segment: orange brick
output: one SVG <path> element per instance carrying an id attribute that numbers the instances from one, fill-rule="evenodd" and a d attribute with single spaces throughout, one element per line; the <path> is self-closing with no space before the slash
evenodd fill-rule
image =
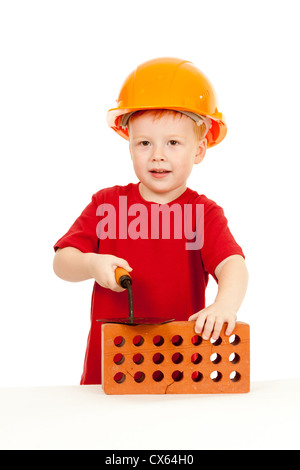
<path id="1" fill-rule="evenodd" d="M 218 341 L 214 344 L 209 340 L 205 340 L 194 332 L 194 322 L 181 322 L 177 321 L 153 326 L 145 325 L 131 326 L 119 324 L 102 324 L 102 385 L 106 394 L 183 394 L 246 393 L 250 391 L 250 329 L 248 324 L 238 321 L 231 337 L 225 336 L 225 325 Z"/>

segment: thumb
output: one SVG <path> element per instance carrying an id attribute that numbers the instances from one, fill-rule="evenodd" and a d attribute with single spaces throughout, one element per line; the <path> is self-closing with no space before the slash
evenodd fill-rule
<path id="1" fill-rule="evenodd" d="M 132 270 L 132 269 L 127 261 L 124 259 L 116 257 L 114 257 L 114 268 L 119 267 L 123 268 L 124 269 L 127 271 L 131 272 Z"/>
<path id="2" fill-rule="evenodd" d="M 192 314 L 188 319 L 188 321 L 193 321 L 197 319 L 199 314 L 199 311 L 198 313 Z"/>

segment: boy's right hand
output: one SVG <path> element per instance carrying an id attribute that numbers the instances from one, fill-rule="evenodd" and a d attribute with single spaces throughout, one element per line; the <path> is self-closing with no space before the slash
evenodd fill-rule
<path id="1" fill-rule="evenodd" d="M 89 270 L 90 274 L 100 286 L 110 289 L 116 292 L 121 292 L 125 290 L 117 284 L 115 277 L 115 270 L 117 267 L 121 267 L 125 269 L 129 272 L 132 270 L 127 261 L 121 258 L 111 255 L 98 254 L 92 253 L 88 253 L 88 260 Z"/>

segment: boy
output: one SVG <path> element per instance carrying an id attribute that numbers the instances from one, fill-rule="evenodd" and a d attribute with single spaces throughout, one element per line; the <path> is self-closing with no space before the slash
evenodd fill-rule
<path id="1" fill-rule="evenodd" d="M 94 195 L 91 202 L 65 235 L 55 245 L 54 271 L 62 279 L 75 282 L 95 278 L 91 312 L 91 324 L 81 384 L 96 384 L 101 382 L 101 325 L 96 320 L 102 317 L 126 317 L 128 313 L 127 296 L 115 281 L 114 272 L 117 265 L 132 272 L 134 305 L 137 316 L 165 317 L 171 316 L 178 320 L 195 320 L 195 331 L 206 339 L 218 339 L 223 323 L 227 323 L 226 334 L 230 335 L 234 329 L 237 313 L 246 292 L 248 276 L 243 253 L 230 232 L 222 209 L 212 201 L 186 187 L 186 183 L 194 165 L 202 161 L 208 148 L 218 143 L 226 136 L 226 125 L 216 106 L 214 92 L 206 77 L 192 63 L 176 59 L 167 58 L 153 60 L 143 64 L 127 78 L 120 92 L 117 108 L 109 111 L 108 123 L 120 135 L 129 140 L 130 154 L 139 183 L 103 189 Z M 205 290 L 210 273 L 218 283 L 218 292 L 214 303 L 205 309 Z"/>

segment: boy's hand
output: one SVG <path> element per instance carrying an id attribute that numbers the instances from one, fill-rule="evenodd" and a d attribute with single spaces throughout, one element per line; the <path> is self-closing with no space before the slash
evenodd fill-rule
<path id="1" fill-rule="evenodd" d="M 201 335 L 201 333 L 204 340 L 208 340 L 212 333 L 212 339 L 216 340 L 218 339 L 224 323 L 228 323 L 227 330 L 226 328 L 225 334 L 229 336 L 231 335 L 235 327 L 236 319 L 237 317 L 236 312 L 232 311 L 225 305 L 219 302 L 216 302 L 204 309 L 190 316 L 188 320 L 191 321 L 196 321 L 195 328 L 195 332 Z"/>
<path id="2" fill-rule="evenodd" d="M 242 255 L 232 255 L 222 261 L 215 269 L 215 274 L 218 280 L 218 292 L 214 303 L 206 308 L 190 316 L 189 321 L 196 321 L 195 328 L 195 332 L 202 335 L 203 339 L 208 340 L 211 334 L 214 340 L 218 339 L 224 323 L 228 323 L 225 334 L 230 336 L 234 330 L 238 311 L 245 295 L 248 281 L 248 272 Z"/>
<path id="3" fill-rule="evenodd" d="M 129 272 L 132 270 L 127 261 L 121 258 L 111 255 L 105 255 L 101 254 L 89 253 L 88 258 L 89 271 L 91 275 L 100 286 L 110 289 L 116 292 L 121 292 L 125 290 L 117 284 L 115 277 L 115 271 L 116 267 L 121 267 L 125 269 Z"/>

